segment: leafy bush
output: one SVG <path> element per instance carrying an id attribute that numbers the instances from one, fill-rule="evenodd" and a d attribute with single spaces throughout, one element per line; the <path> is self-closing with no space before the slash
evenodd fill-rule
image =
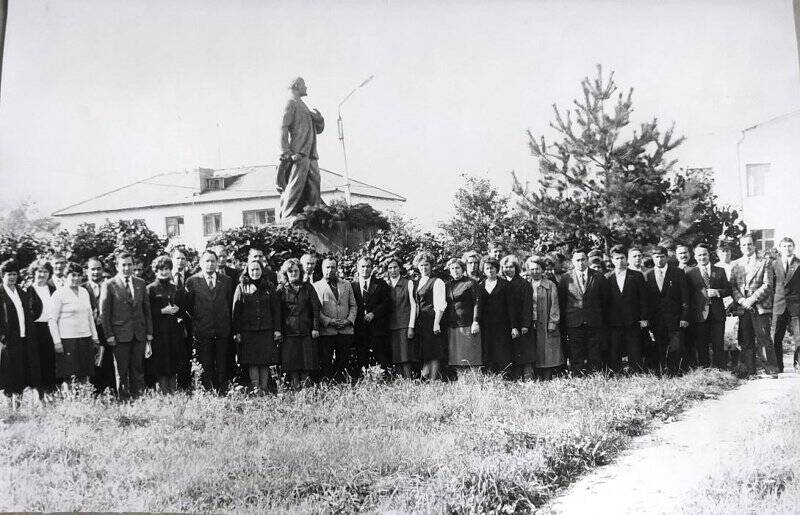
<path id="1" fill-rule="evenodd" d="M 20 267 L 25 267 L 33 261 L 47 249 L 48 241 L 26 234 L 19 235 L 11 234 L 2 234 L 0 237 L 0 262 L 10 259 L 15 259 Z"/>
<path id="2" fill-rule="evenodd" d="M 298 257 L 312 250 L 307 237 L 305 233 L 285 227 L 265 226 L 267 227 L 244 227 L 229 229 L 223 232 L 208 244 L 213 245 L 222 245 L 232 251 L 234 258 L 241 262 L 246 262 L 248 252 L 251 247 L 261 248 L 266 252 L 271 268 L 277 271 L 286 259 L 293 257 Z"/>
<path id="3" fill-rule="evenodd" d="M 390 226 L 388 219 L 381 213 L 368 204 L 361 203 L 350 206 L 343 200 L 334 200 L 329 205 L 307 206 L 304 210 L 307 227 L 313 230 L 323 230 L 332 226 L 334 222 L 345 222 L 350 230 L 362 230 L 377 229 L 388 230 Z"/>

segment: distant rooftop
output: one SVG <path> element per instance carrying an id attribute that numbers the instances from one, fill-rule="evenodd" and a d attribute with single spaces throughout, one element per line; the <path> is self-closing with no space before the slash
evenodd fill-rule
<path id="1" fill-rule="evenodd" d="M 53 216 L 61 216 L 163 206 L 181 205 L 244 199 L 277 197 L 281 196 L 275 187 L 276 165 L 260 165 L 248 167 L 219 169 L 214 170 L 201 168 L 188 171 L 161 173 L 123 187 L 96 196 L 54 212 Z M 391 200 L 405 202 L 405 197 L 351 178 L 351 195 L 358 197 Z M 346 182 L 342 175 L 321 168 L 321 193 L 345 192 Z M 206 189 L 202 187 L 204 178 L 224 179 L 224 189 Z"/>

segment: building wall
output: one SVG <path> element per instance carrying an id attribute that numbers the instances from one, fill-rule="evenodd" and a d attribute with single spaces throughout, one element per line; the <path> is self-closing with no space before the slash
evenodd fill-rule
<path id="1" fill-rule="evenodd" d="M 108 220 L 133 219 L 143 219 L 149 228 L 163 237 L 167 236 L 166 225 L 166 217 L 183 216 L 184 224 L 181 236 L 171 239 L 171 243 L 180 243 L 198 249 L 205 248 L 206 242 L 214 237 L 203 235 L 203 214 L 221 213 L 221 231 L 243 226 L 243 212 L 253 210 L 274 209 L 277 217 L 279 198 L 261 198 L 255 199 L 227 200 L 222 202 L 200 203 L 191 205 L 161 206 L 109 212 L 99 212 L 87 214 L 57 216 L 62 228 L 73 232 L 81 223 L 90 223 L 100 226 Z M 400 209 L 402 202 L 384 199 L 374 199 L 360 198 L 354 194 L 353 203 L 364 202 L 381 211 Z M 343 198 L 343 194 L 338 193 L 326 193 L 322 195 L 324 201 L 329 202 L 335 199 Z"/>
<path id="2" fill-rule="evenodd" d="M 791 237 L 800 244 L 800 162 L 800 113 L 783 119 L 761 125 L 746 131 L 739 149 L 739 176 L 741 180 L 742 202 L 742 215 L 750 231 L 772 231 L 772 239 L 775 245 L 784 236 Z M 769 171 L 764 174 L 764 183 L 763 194 L 758 195 L 748 194 L 747 171 L 747 164 L 769 164 Z M 771 242 L 766 241 L 767 248 Z"/>

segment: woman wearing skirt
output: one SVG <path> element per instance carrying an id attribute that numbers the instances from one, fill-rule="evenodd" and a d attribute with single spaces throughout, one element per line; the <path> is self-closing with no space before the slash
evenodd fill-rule
<path id="1" fill-rule="evenodd" d="M 40 397 L 44 398 L 45 394 L 53 392 L 57 386 L 55 371 L 55 351 L 49 327 L 49 314 L 52 294 L 56 289 L 54 285 L 48 283 L 52 274 L 52 266 L 45 260 L 36 260 L 28 268 L 28 274 L 34 281 L 27 291 L 30 304 L 30 311 L 34 319 L 33 328 L 35 339 L 37 343 L 40 372 L 40 386 L 39 391 Z"/>
<path id="2" fill-rule="evenodd" d="M 555 370 L 565 365 L 565 359 L 562 349 L 559 327 L 560 313 L 557 288 L 555 284 L 545 276 L 545 264 L 540 258 L 532 257 L 527 260 L 526 265 L 529 271 L 533 295 L 533 311 L 536 334 L 536 371 L 539 378 L 546 380 L 551 379 Z"/>
<path id="3" fill-rule="evenodd" d="M 179 319 L 185 315 L 184 308 L 184 294 L 182 288 L 180 292 L 172 281 L 172 271 L 173 263 L 169 256 L 164 255 L 156 258 L 152 264 L 152 268 L 156 275 L 156 280 L 147 286 L 148 295 L 153 325 L 153 339 L 151 343 L 152 355 L 145 360 L 145 369 L 148 376 L 157 377 L 159 389 L 163 393 L 174 393 L 177 388 L 177 376 L 181 361 L 187 359 L 182 326 Z"/>
<path id="4" fill-rule="evenodd" d="M 419 252 L 413 261 L 420 274 L 420 278 L 416 285 L 415 294 L 419 311 L 416 326 L 420 350 L 420 357 L 423 364 L 421 373 L 422 377 L 431 380 L 439 378 L 440 361 L 445 358 L 446 346 L 445 336 L 442 330 L 441 324 L 446 306 L 446 295 L 444 282 L 440 279 L 431 277 L 434 260 L 433 256 L 427 252 Z"/>
<path id="5" fill-rule="evenodd" d="M 446 294 L 447 306 L 445 316 L 448 328 L 449 364 L 456 369 L 460 378 L 479 370 L 483 362 L 483 354 L 479 323 L 481 310 L 481 297 L 477 283 L 465 275 L 465 264 L 456 257 L 448 261 L 447 266 L 452 278 L 446 284 Z"/>
<path id="6" fill-rule="evenodd" d="M 520 276 L 520 265 L 515 255 L 508 255 L 501 260 L 501 275 L 507 282 L 510 287 L 510 308 L 516 312 L 515 318 L 519 327 L 515 327 L 517 336 L 512 338 L 513 356 L 517 376 L 525 380 L 534 379 L 534 366 L 536 354 L 535 335 L 533 330 L 532 309 L 532 300 L 533 292 L 530 283 Z"/>
<path id="7" fill-rule="evenodd" d="M 292 258 L 284 262 L 279 275 L 281 282 L 277 292 L 280 300 L 281 322 L 283 340 L 281 347 L 281 360 L 283 370 L 289 375 L 292 387 L 297 388 L 303 383 L 307 382 L 311 374 L 319 370 L 319 350 L 318 346 L 320 301 L 314 288 L 310 283 L 303 282 L 303 269 L 298 259 Z"/>
<path id="8" fill-rule="evenodd" d="M 251 385 L 258 393 L 263 394 L 270 390 L 272 383 L 270 373 L 270 366 L 279 365 L 281 360 L 280 348 L 281 332 L 275 329 L 280 327 L 280 301 L 274 286 L 266 277 L 261 261 L 249 261 L 246 269 L 240 277 L 240 283 L 235 290 L 233 300 L 233 322 L 234 338 L 238 345 L 237 353 L 239 362 L 248 369 Z"/>
<path id="9" fill-rule="evenodd" d="M 81 267 L 71 262 L 66 269 L 66 286 L 55 291 L 51 298 L 51 309 L 49 319 L 49 326 L 55 350 L 55 374 L 58 381 L 67 382 L 74 378 L 77 382 L 86 382 L 94 375 L 95 361 L 95 351 L 100 347 L 88 291 L 81 286 L 83 273 Z"/>
<path id="10" fill-rule="evenodd" d="M 412 377 L 414 365 L 418 362 L 418 351 L 414 334 L 417 310 L 417 306 L 414 294 L 414 282 L 400 275 L 402 264 L 398 258 L 390 258 L 385 264 L 388 276 L 392 302 L 392 307 L 390 313 L 390 343 L 393 363 L 398 367 L 402 376 L 407 379 Z"/>

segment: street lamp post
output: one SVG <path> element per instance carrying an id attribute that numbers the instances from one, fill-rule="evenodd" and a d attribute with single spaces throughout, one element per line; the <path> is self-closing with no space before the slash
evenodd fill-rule
<path id="1" fill-rule="evenodd" d="M 346 202 L 349 207 L 351 204 L 351 188 L 348 165 L 346 153 L 342 116 L 341 109 L 343 105 L 356 91 L 364 86 L 374 78 L 373 74 L 353 89 L 338 105 L 338 120 L 337 118 L 338 135 L 342 148 L 344 163 L 346 186 Z"/>

